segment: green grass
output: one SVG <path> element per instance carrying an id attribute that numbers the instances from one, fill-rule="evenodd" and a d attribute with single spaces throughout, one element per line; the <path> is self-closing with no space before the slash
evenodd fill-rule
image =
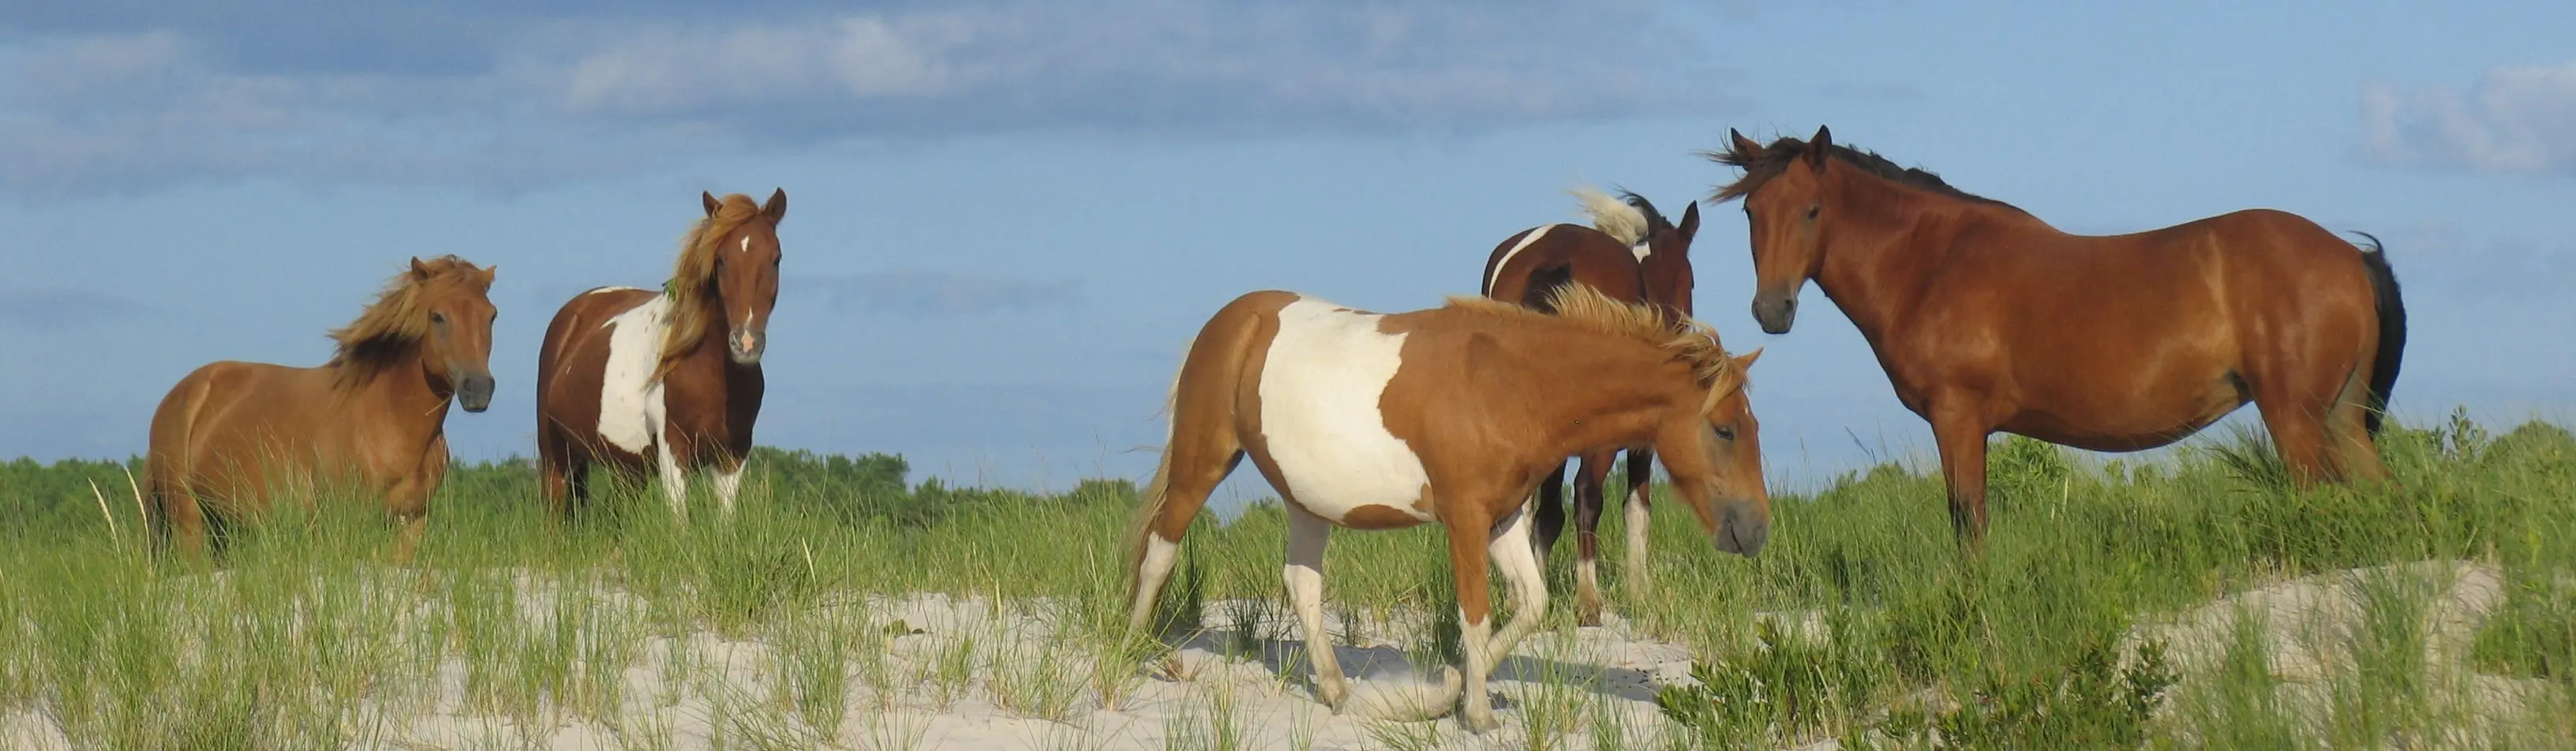
<path id="1" fill-rule="evenodd" d="M 80 748 L 275 748 L 390 743 L 421 713 L 467 711 L 508 718 L 515 728 L 595 727 L 637 749 L 677 746 L 675 725 L 705 713 L 729 747 L 921 747 L 937 743 L 923 716 L 971 699 L 1071 729 L 1095 709 L 1128 709 L 1166 649 L 1123 632 L 1126 541 L 1136 482 L 1100 479 L 1054 495 L 909 483 L 896 457 L 828 457 L 761 450 L 734 520 L 719 522 L 709 503 L 678 525 L 649 488 L 611 488 L 584 519 L 559 524 L 544 512 L 525 461 L 458 466 L 440 492 L 416 568 L 383 565 L 393 532 L 372 514 L 327 497 L 237 529 L 213 575 L 151 559 L 118 462 L 0 463 L 0 715 L 34 711 Z M 1503 714 L 1522 746 L 1585 746 L 1607 739 L 1696 748 L 1843 738 L 1847 747 L 2009 747 L 2320 748 L 2446 737 L 2563 738 L 2576 711 L 2576 439 L 2542 422 L 2498 434 L 2457 418 L 2427 430 L 2393 426 L 2382 449 L 2399 481 L 2392 488 L 2288 488 L 2257 434 L 2207 436 L 2164 462 L 2088 461 L 2034 442 L 2008 438 L 1995 450 L 1991 533 L 1983 559 L 1963 559 L 1952 539 L 1938 476 L 1891 465 L 1842 476 L 1813 493 L 1776 496 L 1773 545 L 1756 561 L 1715 554 L 1674 498 L 1655 506 L 1656 595 L 1639 601 L 1619 585 L 1617 559 L 1602 565 L 1611 610 L 1698 655 L 1701 692 L 1672 694 L 1685 720 L 1640 727 L 1581 687 L 1530 692 Z M 2473 628 L 2462 672 L 2422 662 L 2446 589 L 2391 572 L 2356 576 L 2357 615 L 2322 638 L 2343 656 L 2316 676 L 2277 676 L 2266 655 L 2281 640 L 2258 618 L 2245 619 L 2204 664 L 2152 664 L 2149 634 L 2222 597 L 2306 575 L 2427 560 L 2466 560 L 2492 569 L 2502 584 L 2495 612 Z M 1420 663 L 1455 659 L 1457 625 L 1442 533 L 1417 530 L 1335 534 L 1324 580 L 1340 643 L 1395 643 Z M 1198 521 L 1162 612 L 1180 627 L 1234 634 L 1243 654 L 1301 635 L 1279 627 L 1282 512 L 1262 503 L 1231 519 Z M 1001 625 L 895 624 L 886 604 L 924 591 L 1002 603 L 996 617 L 1044 620 L 1054 636 L 1032 649 Z M 1231 694 L 1202 694 L 1168 724 L 1172 747 L 1225 748 L 1252 743 Z M 1363 735 L 1386 748 L 1442 745 L 1431 725 L 1372 725 Z M 1571 542 L 1547 561 L 1556 609 L 1570 608 Z M 2475 702 L 2460 686 L 2511 685 L 2518 702 Z M 1534 644 L 1572 627 L 1554 612 Z M 1602 534 L 1618 540 L 1621 514 L 1609 513 Z M 1048 745 L 1087 746 L 1065 730 Z"/>

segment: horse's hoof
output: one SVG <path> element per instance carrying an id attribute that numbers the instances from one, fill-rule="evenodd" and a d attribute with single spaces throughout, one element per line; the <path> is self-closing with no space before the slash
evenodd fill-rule
<path id="1" fill-rule="evenodd" d="M 1458 721 L 1463 729 L 1472 734 L 1480 735 L 1501 728 L 1500 720 L 1489 710 L 1485 712 L 1463 714 Z"/>

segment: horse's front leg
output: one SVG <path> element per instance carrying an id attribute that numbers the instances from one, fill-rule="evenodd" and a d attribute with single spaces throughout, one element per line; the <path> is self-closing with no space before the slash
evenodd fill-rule
<path id="1" fill-rule="evenodd" d="M 1955 534 L 1972 552 L 1981 551 L 1987 527 L 1986 501 L 1987 479 L 1987 440 L 1993 428 L 1984 419 L 1979 404 L 1966 396 L 1935 401 L 1931 406 L 1931 422 L 1941 460 Z"/>
<path id="2" fill-rule="evenodd" d="M 425 536 L 430 499 L 441 482 L 449 461 L 446 443 L 442 435 L 424 456 L 414 471 L 394 482 L 386 491 L 385 508 L 398 527 L 393 560 L 398 565 L 410 565 L 422 540 Z"/>

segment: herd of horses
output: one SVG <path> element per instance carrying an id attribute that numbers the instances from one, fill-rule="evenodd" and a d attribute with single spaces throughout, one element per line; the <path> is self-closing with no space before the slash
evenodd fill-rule
<path id="1" fill-rule="evenodd" d="M 1731 354 L 1693 312 L 1692 241 L 1702 220 L 1695 200 L 1674 223 L 1642 196 L 1576 190 L 1593 225 L 1549 224 L 1510 235 L 1488 255 L 1478 297 L 1453 296 L 1438 308 L 1390 314 L 1358 310 L 1292 291 L 1252 291 L 1219 308 L 1193 339 L 1170 389 L 1170 433 L 1130 537 L 1131 626 L 1147 630 L 1187 528 L 1217 485 L 1248 457 L 1289 513 L 1283 581 L 1308 642 L 1318 699 L 1339 711 L 1351 694 L 1322 627 L 1322 555 L 1330 528 L 1377 530 L 1438 523 L 1447 531 L 1462 626 L 1463 672 L 1448 672 L 1450 695 L 1482 696 L 1487 676 L 1548 607 L 1540 560 L 1562 535 L 1565 462 L 1572 458 L 1578 619 L 1592 625 L 1601 616 L 1595 538 L 1613 460 L 1626 453 L 1627 588 L 1647 587 L 1645 540 L 1654 460 L 1717 551 L 1754 557 L 1769 538 L 1770 509 L 1747 373 L 1761 353 Z M 2068 234 L 2013 206 L 1957 190 L 1936 176 L 1836 142 L 1824 130 L 1759 143 L 1731 130 L 1725 148 L 1701 154 L 1740 173 L 1708 200 L 1741 201 L 1757 280 L 1750 313 L 1766 333 L 1787 333 L 1810 280 L 1861 330 L 1903 404 L 1933 428 L 1957 539 L 1973 552 L 1986 534 L 1985 446 L 1997 431 L 2098 451 L 2133 451 L 2174 443 L 2252 401 L 2292 476 L 2301 483 L 2384 480 L 2375 440 L 2402 357 L 2406 319 L 2396 282 L 2375 238 L 2355 245 L 2294 214 L 2252 209 L 2117 237 Z M 205 561 L 211 526 L 326 484 L 377 500 L 399 525 L 396 558 L 410 559 L 450 456 L 442 427 L 451 403 L 477 413 L 489 406 L 493 270 L 453 257 L 411 261 L 354 323 L 332 332 L 338 352 L 319 368 L 222 361 L 197 368 L 168 393 L 153 419 L 145 489 L 159 546 Z M 762 401 L 765 329 L 778 292 L 784 190 L 763 201 L 702 193 L 704 215 L 685 234 L 673 275 L 660 290 L 596 287 L 563 304 L 546 331 L 536 381 L 542 494 L 561 515 L 587 504 L 590 466 L 659 480 L 675 514 L 686 515 L 687 474 L 712 469 L 714 494 L 730 515 Z M 1488 568 L 1501 572 L 1516 615 L 1497 631 L 1490 617 Z M 1499 725 L 1488 702 L 1464 701 L 1460 723 L 1478 732 Z"/>

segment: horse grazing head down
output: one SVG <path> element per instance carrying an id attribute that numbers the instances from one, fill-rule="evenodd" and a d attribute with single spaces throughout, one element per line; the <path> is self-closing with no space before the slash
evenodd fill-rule
<path id="1" fill-rule="evenodd" d="M 743 194 L 731 194 L 720 199 L 702 191 L 705 216 L 686 236 L 669 291 L 674 303 L 673 327 L 663 353 L 663 372 L 694 348 L 702 336 L 720 319 L 728 358 L 738 365 L 757 365 L 766 347 L 765 329 L 777 298 L 782 250 L 776 230 L 788 206 L 781 188 L 759 205 Z M 713 320 L 707 317 L 711 306 L 715 308 Z"/>
<path id="2" fill-rule="evenodd" d="M 487 297 L 498 267 L 480 268 L 451 254 L 426 261 L 415 257 L 355 322 L 330 334 L 340 347 L 332 363 L 342 369 L 336 383 L 344 389 L 354 388 L 403 363 L 405 355 L 416 354 L 421 376 L 437 394 L 451 394 L 468 413 L 486 410 L 496 384 L 488 366 L 496 308 Z"/>

